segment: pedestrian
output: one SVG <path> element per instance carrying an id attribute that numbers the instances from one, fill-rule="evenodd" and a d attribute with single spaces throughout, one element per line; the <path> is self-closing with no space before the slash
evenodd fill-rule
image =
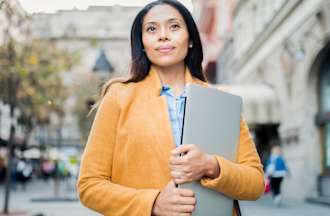
<path id="1" fill-rule="evenodd" d="M 254 200 L 260 197 L 264 190 L 263 168 L 246 123 L 242 117 L 240 125 L 240 134 L 236 162 L 230 161 L 219 155 L 211 155 L 204 152 L 194 144 L 188 144 L 179 146 L 181 137 L 185 91 L 186 84 L 191 83 L 208 86 L 204 77 L 201 64 L 203 59 L 202 45 L 196 25 L 190 13 L 182 4 L 175 0 L 160 0 L 149 3 L 136 16 L 131 29 L 131 66 L 129 79 L 120 79 L 112 80 L 106 84 L 103 90 L 103 97 L 100 102 L 82 158 L 79 176 L 77 185 L 81 202 L 86 206 L 104 215 L 146 216 L 155 215 L 191 215 L 196 206 L 196 198 L 193 191 L 189 189 L 178 188 L 174 185 L 198 181 L 205 187 L 235 199 Z M 233 215 L 237 215 L 238 210 L 237 205 L 233 210 Z M 184 153 L 182 157 L 177 156 Z"/>
<path id="2" fill-rule="evenodd" d="M 15 192 L 17 188 L 17 168 L 18 160 L 17 156 L 13 155 L 11 166 L 10 173 L 10 174 L 11 187 Z M 7 162 L 7 166 L 9 165 Z"/>
<path id="3" fill-rule="evenodd" d="M 5 161 L 4 156 L 3 158 L 0 154 L 0 183 L 4 181 L 5 180 L 5 176 L 6 170 Z"/>
<path id="4" fill-rule="evenodd" d="M 276 145 L 274 146 L 273 146 L 271 150 L 271 154 L 267 162 L 266 168 L 266 172 L 265 173 L 270 182 L 270 189 L 272 193 L 273 197 L 274 204 L 278 206 L 280 203 L 282 198 L 281 191 L 281 185 L 284 178 L 288 173 L 288 169 L 285 161 L 283 158 L 282 153 L 282 149 L 280 146 Z"/>
<path id="5" fill-rule="evenodd" d="M 27 182 L 31 179 L 33 173 L 33 169 L 31 163 L 24 158 L 20 158 L 17 163 L 16 169 L 17 177 L 17 182 L 21 184 L 23 190 L 26 190 L 26 186 Z"/>
<path id="6" fill-rule="evenodd" d="M 41 168 L 42 174 L 42 178 L 43 176 L 44 181 L 48 181 L 49 178 L 54 177 L 55 170 L 55 166 L 54 162 L 49 159 L 45 159 L 42 163 Z"/>

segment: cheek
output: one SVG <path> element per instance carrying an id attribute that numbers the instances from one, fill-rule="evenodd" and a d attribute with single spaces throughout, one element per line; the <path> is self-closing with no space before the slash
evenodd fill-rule
<path id="1" fill-rule="evenodd" d="M 187 38 L 188 39 L 178 41 L 177 46 L 178 50 L 177 48 L 178 55 L 181 55 L 179 56 L 184 58 L 187 55 L 188 51 L 188 49 L 189 39 Z"/>
<path id="2" fill-rule="evenodd" d="M 178 34 L 173 36 L 173 40 L 177 42 L 176 43 L 177 48 L 179 48 L 180 52 L 184 51 L 187 52 L 188 50 L 189 40 L 189 36 L 185 33 L 180 33 L 182 34 Z"/>
<path id="3" fill-rule="evenodd" d="M 150 59 L 155 58 L 153 57 L 157 54 L 156 53 L 154 49 L 156 42 L 157 44 L 157 39 L 154 37 L 150 36 L 146 36 L 142 35 L 142 41 L 145 52 L 148 58 Z"/>
<path id="4" fill-rule="evenodd" d="M 182 46 L 188 48 L 189 41 L 189 37 L 187 36 L 182 36 L 181 38 L 180 36 L 179 42 L 181 45 Z"/>
<path id="5" fill-rule="evenodd" d="M 150 41 L 150 37 L 146 36 L 143 34 L 142 37 L 142 41 L 144 49 L 146 49 L 150 48 L 151 44 Z"/>

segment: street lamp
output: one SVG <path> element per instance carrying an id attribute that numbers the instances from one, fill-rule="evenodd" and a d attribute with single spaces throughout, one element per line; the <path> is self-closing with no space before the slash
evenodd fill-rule
<path id="1" fill-rule="evenodd" d="M 105 53 L 105 50 L 103 49 L 101 49 L 98 57 L 92 70 L 93 70 L 93 72 L 97 73 L 99 77 L 100 77 L 102 81 L 106 81 L 104 80 L 108 79 L 109 74 L 114 72 L 114 69 L 112 65 L 108 59 Z"/>

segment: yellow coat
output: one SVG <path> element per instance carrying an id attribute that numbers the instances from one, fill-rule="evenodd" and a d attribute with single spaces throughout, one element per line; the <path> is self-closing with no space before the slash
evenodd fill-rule
<path id="1" fill-rule="evenodd" d="M 128 84 L 116 83 L 112 85 L 103 99 L 97 112 L 81 162 L 80 173 L 77 185 L 81 202 L 86 206 L 104 215 L 111 216 L 150 216 L 152 207 L 155 199 L 171 178 L 168 162 L 171 149 L 176 148 L 169 119 L 166 97 L 160 95 L 162 86 L 156 71 L 150 70 L 149 74 L 143 81 Z M 236 163 L 219 156 L 216 157 L 221 168 L 221 175 L 215 179 L 204 178 L 200 181 L 202 185 L 222 193 L 234 199 L 243 200 L 255 200 L 263 194 L 264 186 L 262 165 L 245 121 L 241 119 L 239 142 Z M 185 75 L 186 83 L 192 82 L 203 85 L 207 84 L 191 76 L 190 71 L 186 70 Z"/>

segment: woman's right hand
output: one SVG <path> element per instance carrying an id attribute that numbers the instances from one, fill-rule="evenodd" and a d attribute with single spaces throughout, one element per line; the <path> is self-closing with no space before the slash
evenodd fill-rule
<path id="1" fill-rule="evenodd" d="M 168 216 L 169 215 L 174 216 L 178 215 L 179 216 L 190 216 L 195 209 L 196 201 L 196 199 L 193 191 L 189 189 L 176 188 L 175 184 L 173 180 L 171 180 L 164 189 L 160 193 L 156 199 L 152 210 L 152 215 L 160 216 L 164 215 Z"/>

